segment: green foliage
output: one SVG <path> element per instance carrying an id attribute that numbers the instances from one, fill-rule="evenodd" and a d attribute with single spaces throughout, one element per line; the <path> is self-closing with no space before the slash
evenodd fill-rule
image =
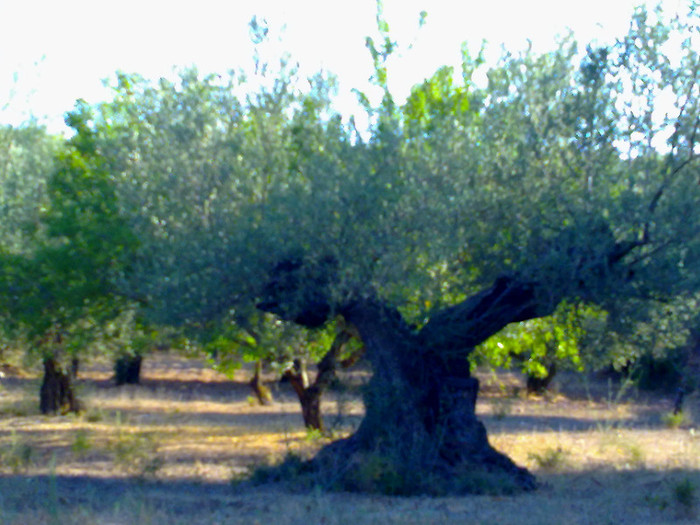
<path id="1" fill-rule="evenodd" d="M 377 109 L 368 107 L 373 117 L 369 138 L 361 137 L 331 106 L 332 78 L 318 75 L 302 90 L 289 69 L 251 95 L 242 75 L 203 77 L 193 70 L 183 71 L 178 81 L 152 83 L 135 75 L 118 74 L 113 101 L 94 107 L 86 127 L 115 181 L 119 202 L 133 229 L 140 232 L 139 263 L 130 277 L 129 286 L 148 299 L 152 313 L 164 321 L 205 326 L 234 312 L 249 312 L 271 268 L 288 257 L 317 261 L 329 256 L 339 263 L 331 292 L 334 304 L 371 289 L 411 314 L 419 326 L 430 312 L 480 289 L 505 272 L 514 272 L 549 285 L 553 303 L 560 298 L 610 304 L 635 294 L 674 294 L 691 286 L 698 273 L 689 255 L 697 245 L 695 214 L 686 213 L 699 196 L 690 154 L 692 104 L 683 102 L 687 92 L 696 97 L 686 68 L 696 57 L 691 47 L 683 48 L 684 64 L 664 66 L 661 80 L 648 72 L 656 59 L 625 43 L 580 53 L 577 44 L 566 40 L 559 49 L 539 56 L 531 52 L 508 54 L 488 72 L 488 86 L 476 86 L 470 78 L 482 63 L 465 52 L 462 83 L 454 82 L 450 69 L 442 69 L 415 89 L 401 109 L 386 97 Z M 668 93 L 680 127 L 637 118 L 637 113 L 656 114 L 656 97 L 629 103 L 628 82 L 660 86 Z M 380 85 L 386 86 L 387 57 L 396 50 L 380 11 L 380 40 L 368 42 Z M 634 261 L 634 278 L 598 262 L 617 243 L 640 243 Z M 675 128 L 670 152 L 662 157 L 645 143 L 663 140 Z M 671 45 L 659 30 L 651 36 L 655 48 Z M 684 35 L 688 28 L 676 19 L 674 31 Z M 637 32 L 652 30 L 640 20 Z"/>
<path id="2" fill-rule="evenodd" d="M 610 312 L 605 327 L 605 332 L 597 341 L 598 352 L 594 352 L 594 357 L 603 367 L 608 366 L 631 377 L 638 386 L 646 390 L 669 389 L 677 387 L 685 368 L 692 339 L 691 333 L 696 324 L 697 298 L 690 296 L 682 296 L 671 302 L 632 301 L 620 308 Z M 691 376 L 684 378 L 684 387 L 690 390 L 696 388 Z"/>
<path id="3" fill-rule="evenodd" d="M 595 321 L 605 315 L 593 307 L 575 306 L 562 304 L 554 315 L 510 325 L 477 347 L 471 358 L 476 363 L 486 362 L 493 367 L 511 368 L 514 359 L 518 359 L 521 370 L 528 375 L 540 378 L 546 377 L 548 373 L 548 366 L 554 363 L 566 364 L 579 371 L 583 369 L 582 349 L 581 345 L 587 333 L 586 328 L 587 321 Z"/>
<path id="4" fill-rule="evenodd" d="M 17 128 L 6 126 L 0 126 L 0 248 L 11 253 L 23 253 L 31 248 L 31 235 L 39 226 L 39 219 L 47 200 L 47 184 L 56 162 L 55 158 L 61 147 L 59 139 L 51 136 L 42 128 L 32 124 Z"/>
<path id="5" fill-rule="evenodd" d="M 253 362 L 261 359 L 270 364 L 273 369 L 280 374 L 289 369 L 295 359 L 302 359 L 308 362 L 318 362 L 329 349 L 332 343 L 336 328 L 332 323 L 322 329 L 309 330 L 288 322 L 282 321 L 270 314 L 256 313 L 244 317 L 238 317 L 238 324 L 234 319 L 210 325 L 209 329 L 200 335 L 199 339 L 203 352 L 210 357 L 210 361 L 216 370 L 230 376 L 245 362 Z"/>
<path id="6" fill-rule="evenodd" d="M 453 81 L 454 70 L 449 67 L 442 67 L 431 78 L 426 80 L 421 84 L 413 88 L 403 108 L 404 117 L 406 121 L 408 135 L 424 134 L 429 135 L 440 127 L 450 123 L 450 118 L 454 123 L 466 117 L 470 108 L 469 91 L 467 86 L 455 87 Z"/>
<path id="7" fill-rule="evenodd" d="M 75 124 L 78 135 L 66 148 L 57 153 L 53 171 L 45 180 L 46 199 L 36 219 L 36 228 L 25 237 L 26 250 L 13 252 L 6 249 L 0 252 L 0 310 L 14 326 L 20 326 L 43 352 L 56 353 L 55 343 L 68 340 L 67 346 L 80 347 L 79 341 L 105 320 L 119 313 L 127 302 L 115 294 L 115 283 L 127 273 L 136 243 L 135 237 L 120 215 L 110 173 L 104 169 L 89 135 L 81 134 L 88 110 L 83 107 L 68 118 L 69 122 Z M 71 339 L 64 337 L 70 333 L 76 336 Z"/>

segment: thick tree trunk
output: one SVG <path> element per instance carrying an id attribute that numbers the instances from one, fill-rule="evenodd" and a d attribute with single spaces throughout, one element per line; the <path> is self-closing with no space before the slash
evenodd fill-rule
<path id="1" fill-rule="evenodd" d="M 262 382 L 262 361 L 258 360 L 255 364 L 254 373 L 253 377 L 249 383 L 260 405 L 271 405 L 274 401 L 272 393 L 268 387 Z"/>
<path id="2" fill-rule="evenodd" d="M 368 301 L 355 304 L 343 311 L 346 320 L 356 326 L 364 342 L 373 371 L 364 399 L 366 414 L 356 433 L 345 440 L 335 442 L 322 449 L 314 461 L 320 472 L 334 472 L 333 476 L 344 490 L 378 491 L 397 494 L 507 491 L 534 488 L 537 483 L 532 475 L 489 445 L 485 428 L 475 415 L 478 381 L 471 376 L 466 356 L 444 356 L 425 346 L 425 340 L 410 330 L 397 312 L 379 303 Z"/>
<path id="3" fill-rule="evenodd" d="M 308 375 L 305 362 L 300 359 L 295 359 L 293 367 L 285 372 L 285 376 L 289 381 L 299 400 L 301 407 L 304 424 L 306 428 L 322 430 L 324 429 L 321 413 L 321 390 L 317 388 L 313 388 L 309 383 Z"/>
<path id="4" fill-rule="evenodd" d="M 50 414 L 74 412 L 76 413 L 80 411 L 80 405 L 73 390 L 70 374 L 64 372 L 54 358 L 45 358 L 43 363 L 44 367 L 44 374 L 42 384 L 40 390 L 40 410 L 42 414 Z"/>
<path id="5" fill-rule="evenodd" d="M 142 362 L 142 355 L 124 355 L 116 358 L 114 365 L 114 379 L 117 386 L 120 386 L 126 384 L 140 384 L 140 374 Z"/>

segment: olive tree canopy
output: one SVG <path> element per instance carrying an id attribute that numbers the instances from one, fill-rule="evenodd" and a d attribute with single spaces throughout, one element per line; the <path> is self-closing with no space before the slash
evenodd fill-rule
<path id="1" fill-rule="evenodd" d="M 563 299 L 603 305 L 676 296 L 697 291 L 700 274 L 700 180 L 698 132 L 700 125 L 700 63 L 697 7 L 689 15 L 669 20 L 659 12 L 637 11 L 628 34 L 611 46 L 581 49 L 570 40 L 548 54 L 507 54 L 488 73 L 488 85 L 476 85 L 471 78 L 480 61 L 465 56 L 461 80 L 447 67 L 415 87 L 405 104 L 396 104 L 386 86 L 384 59 L 393 46 L 388 38 L 379 49 L 370 42 L 384 96 L 379 108 L 369 107 L 371 133 L 360 133 L 332 109 L 333 78 L 320 74 L 299 90 L 294 71 L 282 67 L 276 80 L 264 79 L 258 92 L 247 91 L 239 75 L 202 77 L 190 69 L 177 81 L 152 84 L 136 76 L 118 75 L 114 100 L 96 108 L 80 107 L 98 138 L 99 149 L 113 173 L 124 210 L 140 235 L 141 251 L 130 279 L 121 285 L 163 319 L 203 327 L 213 321 L 244 316 L 255 306 L 306 326 L 320 326 L 337 313 L 356 326 L 374 371 L 365 399 L 366 417 L 355 435 L 324 448 L 313 465 L 335 471 L 335 481 L 346 489 L 429 492 L 479 490 L 474 472 L 503 473 L 519 487 L 534 487 L 534 478 L 488 445 L 485 430 L 473 413 L 479 383 L 470 376 L 466 358 L 475 346 L 508 324 L 549 314 Z M 358 466 L 369 453 L 381 457 L 382 473 L 374 481 L 364 479 Z"/>

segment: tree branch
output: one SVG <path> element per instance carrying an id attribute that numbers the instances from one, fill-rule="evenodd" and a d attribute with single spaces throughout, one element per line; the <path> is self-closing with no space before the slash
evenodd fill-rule
<path id="1" fill-rule="evenodd" d="M 471 351 L 472 348 L 500 330 L 508 324 L 547 315 L 553 311 L 556 304 L 546 304 L 552 301 L 543 301 L 536 294 L 536 283 L 522 281 L 518 277 L 502 276 L 489 288 L 456 305 L 447 308 L 434 315 L 418 334 L 419 339 L 422 344 L 442 353 Z"/>

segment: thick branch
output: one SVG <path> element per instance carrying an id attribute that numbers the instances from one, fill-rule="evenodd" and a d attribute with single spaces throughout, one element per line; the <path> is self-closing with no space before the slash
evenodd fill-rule
<path id="1" fill-rule="evenodd" d="M 499 331 L 508 324 L 550 314 L 557 304 L 546 304 L 537 297 L 535 283 L 525 282 L 513 277 L 504 276 L 499 278 L 490 288 L 482 291 L 461 303 L 445 309 L 433 316 L 420 332 L 419 337 L 423 346 L 429 347 L 438 352 L 445 353 L 470 351 L 475 346 Z"/>
<path id="2" fill-rule="evenodd" d="M 509 324 L 549 315 L 554 311 L 558 304 L 570 294 L 582 293 L 587 285 L 586 279 L 606 277 L 613 266 L 620 264 L 625 257 L 639 247 L 645 244 L 645 240 L 615 243 L 608 252 L 596 257 L 597 262 L 576 268 L 576 275 L 572 276 L 572 286 L 570 290 L 558 289 L 547 293 L 548 287 L 546 283 L 534 281 L 528 281 L 516 276 L 505 276 L 498 278 L 491 287 L 476 294 L 463 302 L 443 310 L 434 315 L 418 334 L 421 344 L 443 354 L 470 352 L 472 348 L 490 337 Z M 598 266 L 600 271 L 590 271 Z"/>

